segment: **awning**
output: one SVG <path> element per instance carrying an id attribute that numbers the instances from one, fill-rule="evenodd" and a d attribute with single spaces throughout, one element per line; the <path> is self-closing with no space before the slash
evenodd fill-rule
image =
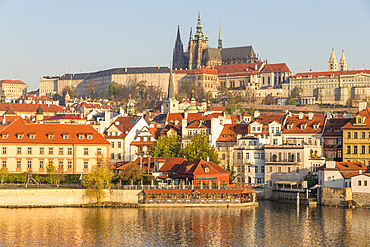
<path id="1" fill-rule="evenodd" d="M 275 183 L 275 184 L 290 185 L 294 185 L 301 184 L 302 181 L 278 181 L 276 182 Z"/>

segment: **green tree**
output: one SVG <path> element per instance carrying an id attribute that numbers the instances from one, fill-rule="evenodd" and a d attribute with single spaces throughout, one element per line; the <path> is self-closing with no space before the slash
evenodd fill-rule
<path id="1" fill-rule="evenodd" d="M 317 175 L 311 172 L 307 172 L 309 173 L 304 177 L 304 180 L 308 182 L 308 188 L 310 188 L 318 183 L 318 179 Z"/>
<path id="2" fill-rule="evenodd" d="M 119 94 L 119 89 L 118 85 L 115 81 L 111 81 L 108 86 L 106 90 L 106 95 L 107 93 L 108 98 L 117 98 Z"/>
<path id="3" fill-rule="evenodd" d="M 250 107 L 249 110 L 249 114 L 253 120 L 255 113 L 255 109 L 252 107 Z"/>
<path id="4" fill-rule="evenodd" d="M 295 101 L 292 95 L 289 95 L 288 99 L 286 100 L 285 105 L 295 105 Z"/>
<path id="5" fill-rule="evenodd" d="M 207 157 L 208 159 L 216 164 L 219 164 L 218 155 L 215 149 L 215 147 L 210 145 L 209 140 L 209 135 L 210 134 L 202 132 L 204 133 L 199 133 L 193 136 L 190 143 L 187 145 L 185 149 L 183 149 L 183 154 L 185 158 L 189 160 L 200 159 L 207 160 Z"/>
<path id="6" fill-rule="evenodd" d="M 110 186 L 110 183 L 114 175 L 112 170 L 110 169 L 108 164 L 107 161 L 102 159 L 102 160 L 98 161 L 98 163 L 92 166 L 91 171 L 89 174 L 85 175 L 84 176 L 82 180 L 83 185 L 86 187 L 86 192 L 87 196 L 91 199 L 96 198 L 97 203 L 99 204 L 104 196 L 105 195 L 104 190 Z"/>
<path id="7" fill-rule="evenodd" d="M 64 97 L 67 93 L 68 91 L 69 96 L 72 98 L 77 98 L 79 97 L 78 92 L 75 86 L 71 85 L 73 86 L 67 86 L 63 88 L 62 93 Z"/>
<path id="8" fill-rule="evenodd" d="M 4 167 L 0 169 L 0 178 L 2 185 L 3 183 L 7 178 L 9 174 L 8 169 L 9 168 Z"/>
<path id="9" fill-rule="evenodd" d="M 233 165 L 230 165 L 229 167 L 229 164 L 226 168 L 226 170 L 230 172 L 229 177 L 229 183 L 232 183 L 230 184 L 234 183 L 235 177 L 235 170 Z"/>
<path id="10" fill-rule="evenodd" d="M 154 143 L 152 147 L 152 156 L 155 157 L 180 157 L 181 155 L 181 144 L 179 140 L 179 136 L 177 135 L 173 135 L 169 136 L 162 136 L 158 138 L 157 142 Z"/>
<path id="11" fill-rule="evenodd" d="M 47 181 L 51 184 L 53 184 L 55 179 L 55 176 L 56 168 L 53 163 L 54 162 L 50 161 L 49 162 L 46 166 L 47 177 Z"/>
<path id="12" fill-rule="evenodd" d="M 141 179 L 142 171 L 137 164 L 133 163 L 132 163 L 128 165 L 128 166 L 123 172 L 119 173 L 119 177 L 121 178 L 124 183 L 128 183 L 132 184 L 136 183 Z"/>

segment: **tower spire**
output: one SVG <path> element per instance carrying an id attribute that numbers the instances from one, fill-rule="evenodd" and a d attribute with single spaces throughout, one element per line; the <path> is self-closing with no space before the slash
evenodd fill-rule
<path id="1" fill-rule="evenodd" d="M 175 90 L 173 80 L 172 68 L 171 63 L 173 62 L 170 62 L 170 71 L 169 80 L 168 95 L 168 99 L 175 99 Z"/>
<path id="2" fill-rule="evenodd" d="M 335 58 L 334 48 L 332 48 L 331 56 L 330 57 L 328 63 L 328 71 L 337 71 L 338 69 L 338 63 L 336 57 Z"/>
<path id="3" fill-rule="evenodd" d="M 221 51 L 223 47 L 222 48 L 222 44 L 221 29 L 221 22 L 220 24 L 219 34 L 218 45 L 218 49 Z"/>
<path id="4" fill-rule="evenodd" d="M 200 11 L 198 11 L 198 16 L 196 29 L 197 29 L 195 34 L 194 35 L 194 39 L 197 40 L 202 40 L 204 35 L 203 35 L 201 22 Z"/>
<path id="5" fill-rule="evenodd" d="M 339 65 L 339 69 L 342 71 L 347 71 L 347 63 L 345 59 L 344 52 L 344 50 L 342 50 L 341 61 L 340 59 Z"/>

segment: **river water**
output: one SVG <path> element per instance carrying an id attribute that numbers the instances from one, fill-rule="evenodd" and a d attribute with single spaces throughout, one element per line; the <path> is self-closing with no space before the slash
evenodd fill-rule
<path id="1" fill-rule="evenodd" d="M 303 205 L 299 207 L 293 204 L 286 204 L 267 201 L 260 201 L 258 207 L 240 208 L 182 208 L 122 209 L 104 208 L 106 209 L 64 208 L 0 209 L 0 246 L 146 246 L 370 246 L 370 209 L 350 209 L 330 207 L 310 207 Z"/>

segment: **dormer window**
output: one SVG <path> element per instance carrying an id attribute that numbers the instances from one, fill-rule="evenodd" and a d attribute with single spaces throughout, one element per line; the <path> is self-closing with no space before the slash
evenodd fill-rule
<path id="1" fill-rule="evenodd" d="M 2 137 L 3 139 L 7 139 L 9 134 L 3 134 Z"/>
<path id="2" fill-rule="evenodd" d="M 209 173 L 209 168 L 206 168 L 204 169 L 206 173 Z"/>
<path id="3" fill-rule="evenodd" d="M 87 134 L 87 139 L 91 140 L 92 138 L 93 140 L 93 135 L 91 134 Z"/>
<path id="4" fill-rule="evenodd" d="M 84 139 L 84 135 L 79 135 L 79 139 Z"/>
<path id="5" fill-rule="evenodd" d="M 287 129 L 290 130 L 292 129 L 293 125 L 294 124 L 289 124 L 288 126 L 287 124 Z"/>
<path id="6" fill-rule="evenodd" d="M 29 137 L 31 139 L 35 139 L 35 134 L 30 134 Z"/>
<path id="7" fill-rule="evenodd" d="M 318 125 L 315 125 L 313 126 L 316 131 L 318 129 Z"/>
<path id="8" fill-rule="evenodd" d="M 23 139 L 24 135 L 24 133 L 17 133 L 17 138 L 19 139 Z"/>
<path id="9" fill-rule="evenodd" d="M 64 134 L 62 135 L 64 140 L 70 139 L 69 138 L 69 134 Z"/>
<path id="10" fill-rule="evenodd" d="M 304 130 L 306 129 L 306 125 L 301 125 L 301 129 Z"/>

